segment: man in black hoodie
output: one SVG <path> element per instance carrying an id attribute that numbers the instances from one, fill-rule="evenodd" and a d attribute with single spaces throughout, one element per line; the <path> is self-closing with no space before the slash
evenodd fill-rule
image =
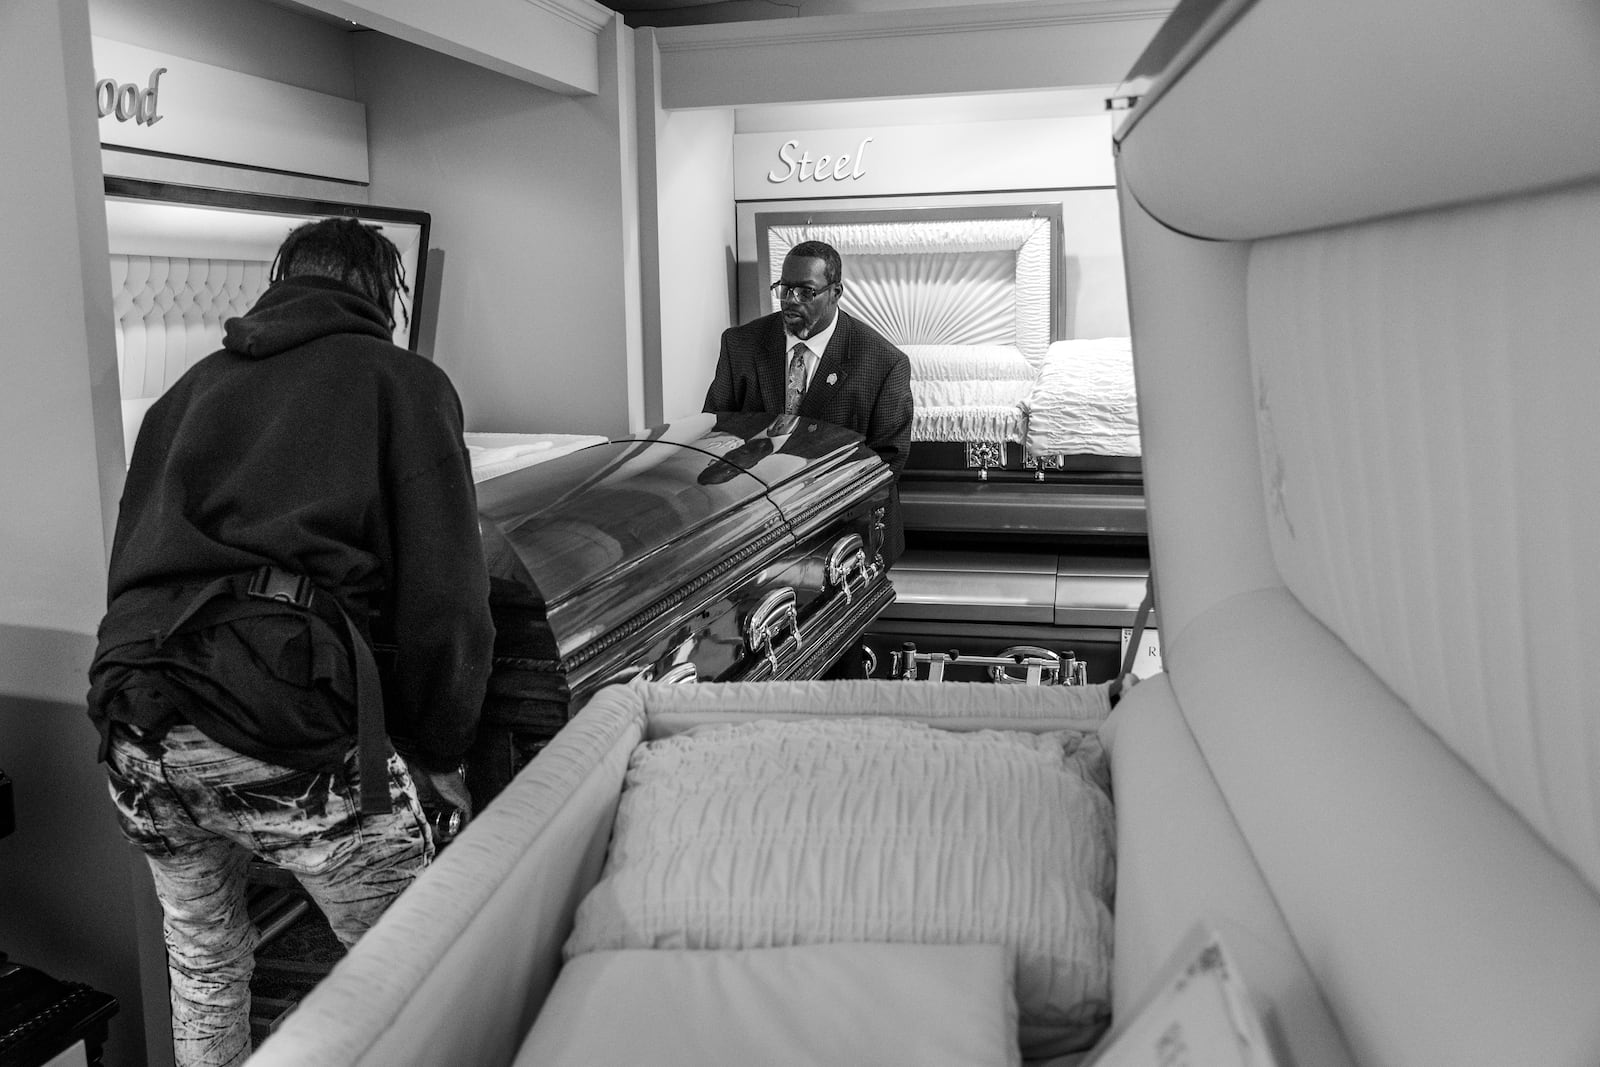
<path id="1" fill-rule="evenodd" d="M 271 285 L 247 314 L 225 322 L 224 348 L 196 364 L 151 407 L 141 427 L 125 483 L 109 570 L 108 605 L 91 674 L 90 701 L 122 830 L 147 853 L 164 913 L 178 1063 L 232 1065 L 249 1054 L 249 985 L 257 936 L 246 915 L 245 875 L 253 855 L 293 872 L 348 946 L 365 931 L 434 854 L 417 789 L 464 809 L 471 805 L 459 768 L 475 732 L 489 671 L 493 628 L 460 402 L 446 375 L 432 363 L 391 343 L 396 297 L 406 289 L 397 250 L 375 227 L 341 218 L 306 224 L 289 235 L 273 264 Z M 378 624 L 398 648 L 384 711 L 368 641 Z"/>

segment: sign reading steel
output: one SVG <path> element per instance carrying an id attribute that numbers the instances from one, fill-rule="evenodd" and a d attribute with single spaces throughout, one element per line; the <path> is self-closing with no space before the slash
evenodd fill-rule
<path id="1" fill-rule="evenodd" d="M 864 174 L 864 156 L 867 144 L 875 139 L 869 136 L 862 139 L 854 154 L 842 153 L 835 158 L 823 153 L 814 162 L 809 151 L 802 151 L 798 160 L 793 153 L 800 148 L 800 141 L 793 139 L 783 142 L 778 151 L 779 158 L 788 168 L 782 173 L 773 170 L 766 175 L 769 182 L 781 184 L 793 178 L 798 181 L 859 180 Z"/>

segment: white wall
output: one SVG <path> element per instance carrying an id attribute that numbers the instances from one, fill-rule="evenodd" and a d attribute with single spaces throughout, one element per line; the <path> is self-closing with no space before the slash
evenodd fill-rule
<path id="1" fill-rule="evenodd" d="M 1170 3 L 1146 0 L 1026 0 L 1020 3 L 982 4 L 663 28 L 655 34 L 661 54 L 662 105 L 676 109 L 1001 92 L 1120 83 L 1166 16 Z"/>
<path id="2" fill-rule="evenodd" d="M 348 99 L 356 96 L 348 32 L 338 26 L 297 15 L 282 7 L 251 0 L 89 0 L 94 35 L 165 52 L 266 79 Z"/>
<path id="3" fill-rule="evenodd" d="M 89 0 L 93 35 L 146 48 L 302 88 L 348 99 L 356 99 L 351 33 L 336 25 L 298 15 L 287 9 L 255 0 Z M 356 203 L 370 203 L 367 188 L 362 185 L 128 152 L 112 148 L 101 152 L 104 173 L 124 177 L 254 193 Z"/>
<path id="4" fill-rule="evenodd" d="M 700 411 L 715 370 L 720 334 L 732 322 L 731 300 L 735 268 L 735 226 L 732 179 L 732 112 L 711 110 L 700 112 L 662 112 L 657 119 L 659 155 L 656 162 L 663 211 L 658 234 L 661 265 L 661 315 L 662 418 L 668 420 Z"/>
<path id="5" fill-rule="evenodd" d="M 0 518 L 0 764 L 15 781 L 18 829 L 0 842 L 0 945 L 17 960 L 109 992 L 123 1004 L 111 1030 L 106 1062 L 137 1063 L 145 1060 L 131 854 L 116 830 L 83 704 L 87 669 L 103 604 L 106 541 L 120 484 L 120 427 L 104 221 L 92 105 L 92 69 L 86 0 L 9 0 L 0 6 L 0 68 L 7 72 L 8 102 L 0 111 L 0 226 L 11 254 L 0 258 L 0 337 L 5 337 L 6 388 L 0 391 L 0 494 L 6 502 Z"/>
<path id="6" fill-rule="evenodd" d="M 615 81 L 616 64 L 602 64 L 602 93 L 593 97 L 567 97 L 386 37 L 367 33 L 355 42 L 361 97 L 367 101 L 372 201 L 431 211 L 434 260 L 428 269 L 440 303 L 431 355 L 450 375 L 462 396 L 469 430 L 491 431 L 622 433 L 630 427 L 630 352 L 637 353 L 637 320 L 630 328 L 628 256 L 637 239 L 627 228 L 634 187 L 624 185 L 626 161 L 620 145 L 631 99 Z"/>

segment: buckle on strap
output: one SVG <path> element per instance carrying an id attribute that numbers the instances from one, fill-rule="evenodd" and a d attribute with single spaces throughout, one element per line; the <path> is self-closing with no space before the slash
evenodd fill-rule
<path id="1" fill-rule="evenodd" d="M 308 577 L 279 569 L 270 565 L 264 565 L 252 573 L 246 591 L 248 597 L 281 602 L 304 609 L 311 609 L 315 588 Z"/>

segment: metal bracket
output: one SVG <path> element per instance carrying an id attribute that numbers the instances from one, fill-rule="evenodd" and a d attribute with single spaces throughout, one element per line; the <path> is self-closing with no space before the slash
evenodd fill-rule
<path id="1" fill-rule="evenodd" d="M 918 652 L 913 642 L 905 642 L 901 650 L 891 654 L 890 677 L 910 681 L 919 680 L 918 669 L 921 664 L 927 667 L 926 681 L 943 681 L 946 665 L 958 663 L 987 667 L 990 681 L 1001 684 L 1053 685 L 1087 685 L 1086 663 L 1077 659 L 1071 650 L 1063 654 L 1033 646 L 1012 646 L 997 656 L 964 655 L 956 648 L 945 652 Z M 1021 677 L 1012 672 L 1021 669 Z"/>

